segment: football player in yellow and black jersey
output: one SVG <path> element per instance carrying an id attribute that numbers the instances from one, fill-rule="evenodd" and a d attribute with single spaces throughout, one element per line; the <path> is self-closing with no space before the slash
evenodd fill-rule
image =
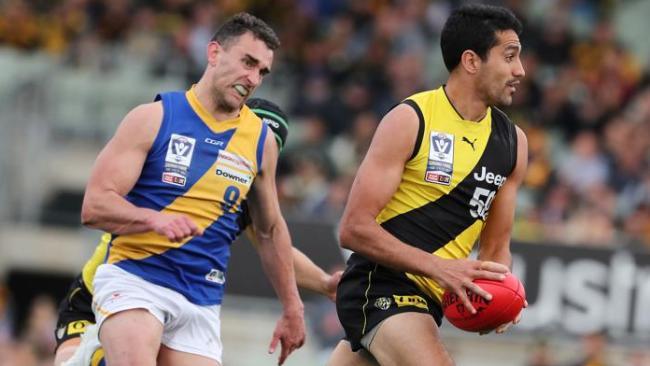
<path id="1" fill-rule="evenodd" d="M 104 234 L 90 259 L 86 262 L 81 272 L 72 283 L 66 296 L 62 301 L 59 307 L 59 317 L 55 334 L 57 345 L 55 365 L 59 365 L 73 354 L 79 343 L 79 338 L 85 331 L 87 325 L 96 323 L 92 308 L 92 282 L 97 267 L 104 261 L 111 236 L 108 234 Z M 293 248 L 294 262 L 297 284 L 301 287 L 317 292 L 331 299 L 335 298 L 336 286 L 340 277 L 340 272 L 329 275 L 316 265 L 298 249 Z M 245 103 L 256 115 L 264 121 L 274 134 L 280 152 L 285 145 L 288 135 L 288 117 L 277 105 L 267 100 L 259 98 L 251 98 Z M 242 204 L 242 212 L 240 216 L 240 228 L 246 231 L 249 238 L 255 244 L 255 237 L 250 231 L 252 230 L 251 221 L 245 200 Z"/>
<path id="2" fill-rule="evenodd" d="M 438 328 L 442 317 L 440 298 L 445 289 L 455 292 L 471 312 L 475 312 L 465 292 L 469 290 L 489 300 L 491 295 L 472 282 L 476 278 L 502 280 L 512 264 L 509 244 L 515 209 L 516 193 L 524 175 L 527 162 L 527 142 L 524 134 L 494 105 L 509 105 L 518 83 L 525 73 L 519 57 L 521 24 L 506 8 L 478 5 L 463 5 L 451 14 L 441 33 L 442 55 L 450 73 L 447 83 L 439 88 L 410 96 L 388 113 L 379 125 L 367 154 L 358 171 L 340 226 L 340 245 L 353 251 L 337 291 L 337 311 L 347 337 L 337 346 L 330 360 L 329 365 L 352 365 L 369 364 L 415 366 L 454 364 L 439 338 Z M 476 242 L 479 242 L 478 260 L 467 259 Z M 509 326 L 505 323 L 496 330 L 501 333 Z"/>

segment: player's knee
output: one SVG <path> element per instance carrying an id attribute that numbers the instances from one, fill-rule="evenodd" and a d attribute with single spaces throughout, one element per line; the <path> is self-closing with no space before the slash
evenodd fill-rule
<path id="1" fill-rule="evenodd" d="M 73 338 L 75 339 L 70 339 L 62 343 L 56 350 L 54 362 L 54 366 L 60 366 L 66 361 L 70 359 L 75 352 L 78 347 L 80 342 L 79 338 Z"/>

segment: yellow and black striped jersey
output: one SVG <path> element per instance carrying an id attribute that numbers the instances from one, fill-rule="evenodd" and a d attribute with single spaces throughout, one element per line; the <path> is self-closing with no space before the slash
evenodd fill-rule
<path id="1" fill-rule="evenodd" d="M 504 113 L 495 108 L 488 108 L 486 115 L 479 122 L 464 120 L 454 108 L 442 88 L 416 94 L 406 99 L 403 103 L 410 105 L 417 113 L 420 125 L 418 135 L 412 156 L 405 166 L 400 184 L 391 199 L 375 219 L 386 230 L 403 242 L 444 258 L 455 259 L 468 257 L 479 236 L 489 212 L 490 205 L 497 192 L 514 169 L 516 163 L 517 139 L 515 126 Z M 440 299 L 443 291 L 438 284 L 428 278 L 406 273 L 407 277 L 429 296 Z"/>

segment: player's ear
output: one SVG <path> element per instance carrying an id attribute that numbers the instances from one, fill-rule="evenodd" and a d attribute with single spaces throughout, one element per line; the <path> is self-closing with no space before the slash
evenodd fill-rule
<path id="1" fill-rule="evenodd" d="M 471 50 L 465 50 L 462 54 L 460 63 L 463 68 L 470 74 L 475 74 L 479 71 L 482 61 L 478 54 Z"/>
<path id="2" fill-rule="evenodd" d="M 213 67 L 216 66 L 217 60 L 217 56 L 222 50 L 222 46 L 216 41 L 211 41 L 210 43 L 209 41 L 207 48 L 206 53 L 208 64 L 208 65 Z"/>

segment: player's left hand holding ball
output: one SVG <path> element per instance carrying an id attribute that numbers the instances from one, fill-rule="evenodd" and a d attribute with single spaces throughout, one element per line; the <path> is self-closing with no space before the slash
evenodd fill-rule
<path id="1" fill-rule="evenodd" d="M 527 299 L 526 301 L 525 299 L 524 304 L 522 309 L 520 312 L 514 320 L 501 325 L 494 330 L 496 334 L 502 334 L 506 332 L 512 325 L 518 324 L 521 320 L 524 307 L 525 309 L 528 305 Z M 481 335 L 488 334 L 492 331 L 490 330 L 491 331 L 486 331 L 478 333 Z"/>

